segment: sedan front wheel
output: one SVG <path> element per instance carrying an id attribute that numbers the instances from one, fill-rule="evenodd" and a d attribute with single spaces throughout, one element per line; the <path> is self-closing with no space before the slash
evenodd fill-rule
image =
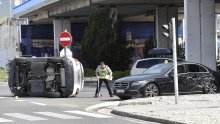
<path id="1" fill-rule="evenodd" d="M 152 84 L 147 84 L 144 89 L 143 96 L 144 97 L 154 97 L 159 95 L 159 89 L 156 85 L 151 83 Z"/>

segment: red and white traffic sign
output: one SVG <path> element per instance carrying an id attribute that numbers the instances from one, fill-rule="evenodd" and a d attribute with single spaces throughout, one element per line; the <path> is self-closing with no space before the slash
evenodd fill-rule
<path id="1" fill-rule="evenodd" d="M 62 46 L 65 47 L 69 46 L 72 42 L 72 37 L 70 33 L 66 32 L 62 32 L 59 36 L 59 41 Z"/>

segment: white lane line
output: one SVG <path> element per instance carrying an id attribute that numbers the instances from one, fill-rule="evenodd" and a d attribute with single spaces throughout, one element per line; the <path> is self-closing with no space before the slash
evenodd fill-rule
<path id="1" fill-rule="evenodd" d="M 14 122 L 14 121 L 1 118 L 0 119 L 0 123 L 3 122 Z"/>
<path id="2" fill-rule="evenodd" d="M 31 102 L 29 103 L 34 104 L 42 106 L 46 106 L 47 104 L 40 103 L 36 102 Z"/>
<path id="3" fill-rule="evenodd" d="M 111 118 L 111 116 L 103 115 L 99 114 L 91 113 L 80 111 L 64 111 L 66 112 L 76 114 L 88 116 L 98 118 Z"/>
<path id="4" fill-rule="evenodd" d="M 47 116 L 52 117 L 63 119 L 82 119 L 82 118 L 74 116 L 67 115 L 61 114 L 50 112 L 34 112 L 34 113 L 43 115 Z"/>
<path id="5" fill-rule="evenodd" d="M 0 85 L 0 87 L 8 87 L 8 85 Z"/>
<path id="6" fill-rule="evenodd" d="M 23 102 L 28 100 L 15 100 L 18 102 Z"/>
<path id="7" fill-rule="evenodd" d="M 30 121 L 35 121 L 48 120 L 48 119 L 38 117 L 24 114 L 18 113 L 5 113 L 7 114 L 2 114 L 4 115 L 17 118 Z"/>
<path id="8" fill-rule="evenodd" d="M 4 97 L 0 97 L 0 99 L 6 98 Z"/>
<path id="9" fill-rule="evenodd" d="M 8 88 L 8 84 L 6 83 L 4 83 L 0 82 L 0 87 L 3 86 L 1 87 L 6 87 L 7 86 Z"/>

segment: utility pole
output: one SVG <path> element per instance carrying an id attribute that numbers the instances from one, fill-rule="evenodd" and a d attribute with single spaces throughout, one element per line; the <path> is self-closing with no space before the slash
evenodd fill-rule
<path id="1" fill-rule="evenodd" d="M 163 32 L 163 34 L 164 36 L 170 39 L 173 43 L 173 62 L 174 74 L 173 76 L 174 80 L 174 84 L 175 100 L 175 104 L 178 104 L 179 98 L 178 82 L 178 74 L 177 65 L 178 67 L 177 58 L 177 41 L 176 26 L 176 20 L 177 19 L 173 18 L 172 17 L 171 22 L 168 23 L 170 24 L 167 24 L 163 25 L 163 28 L 167 31 Z"/>
<path id="2" fill-rule="evenodd" d="M 177 44 L 176 29 L 176 19 L 174 18 L 172 18 L 172 26 L 173 40 L 173 56 L 174 70 L 174 85 L 175 89 L 174 87 L 175 91 L 175 104 L 178 104 L 179 97 L 178 82 L 178 75 L 177 64 L 178 66 L 177 59 L 177 47 L 176 42 Z"/>

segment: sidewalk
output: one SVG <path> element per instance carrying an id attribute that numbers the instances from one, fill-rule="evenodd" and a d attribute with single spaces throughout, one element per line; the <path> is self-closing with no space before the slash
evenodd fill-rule
<path id="1" fill-rule="evenodd" d="M 85 77 L 84 80 L 84 85 L 87 86 L 95 86 L 97 82 L 97 78 L 95 77 Z"/>
<path id="2" fill-rule="evenodd" d="M 112 113 L 115 114 L 128 117 L 139 119 L 156 122 L 169 124 L 172 123 L 177 123 L 198 124 L 220 124 L 220 94 L 200 94 L 198 95 L 184 95 L 180 96 L 179 103 L 178 105 L 175 104 L 175 100 L 174 96 L 162 96 L 151 98 L 145 98 L 135 99 L 124 101 L 121 102 L 117 107 L 113 109 Z"/>

